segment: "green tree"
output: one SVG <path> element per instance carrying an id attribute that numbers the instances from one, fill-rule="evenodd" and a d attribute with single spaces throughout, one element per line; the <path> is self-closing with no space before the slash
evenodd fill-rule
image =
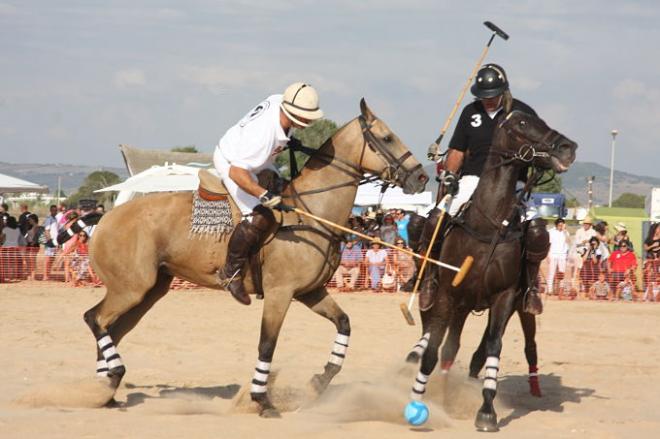
<path id="1" fill-rule="evenodd" d="M 108 192 L 94 193 L 94 191 L 100 189 L 119 183 L 122 179 L 116 174 L 109 171 L 94 171 L 87 176 L 77 191 L 66 200 L 67 205 L 72 206 L 76 206 L 81 199 L 96 199 L 99 203 L 108 204 L 115 200 L 114 199 L 116 194 L 112 192 Z"/>
<path id="2" fill-rule="evenodd" d="M 621 194 L 617 199 L 612 202 L 612 207 L 637 208 L 644 208 L 645 202 L 645 198 L 644 196 L 626 192 Z"/>
<path id="3" fill-rule="evenodd" d="M 543 172 L 543 173 L 539 181 L 540 184 L 538 184 L 533 188 L 533 192 L 550 193 L 560 193 L 562 190 L 562 178 L 548 170 Z"/>
<path id="4" fill-rule="evenodd" d="M 196 147 L 195 145 L 189 145 L 185 146 L 178 146 L 171 148 L 171 152 L 195 153 L 199 152 Z"/>
<path id="5" fill-rule="evenodd" d="M 566 207 L 569 208 L 575 208 L 580 206 L 580 204 L 576 197 L 570 197 L 566 202 Z"/>
<path id="6" fill-rule="evenodd" d="M 312 148 L 317 149 L 324 144 L 326 140 L 332 136 L 338 129 L 337 125 L 334 121 L 327 119 L 320 119 L 304 129 L 296 129 L 293 134 L 303 145 Z M 275 164 L 285 178 L 290 178 L 289 157 L 289 150 L 279 153 L 275 160 Z M 298 169 L 301 170 L 304 165 L 310 156 L 301 152 L 295 152 Z"/>

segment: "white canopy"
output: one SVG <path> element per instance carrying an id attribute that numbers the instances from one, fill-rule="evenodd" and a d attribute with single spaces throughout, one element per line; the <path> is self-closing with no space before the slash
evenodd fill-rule
<path id="1" fill-rule="evenodd" d="M 3 174 L 0 174 L 0 193 L 30 193 L 34 192 L 41 193 L 48 193 L 48 187 Z"/>
<path id="2" fill-rule="evenodd" d="M 419 210 L 428 206 L 433 203 L 433 194 L 429 191 L 416 194 L 404 194 L 402 189 L 398 187 L 388 188 L 384 194 L 381 201 L 380 199 L 382 186 L 376 183 L 370 183 L 359 186 L 354 206 L 369 206 L 381 204 L 383 208 L 399 208 L 411 210 Z"/>
<path id="3" fill-rule="evenodd" d="M 131 199 L 137 194 L 141 193 L 164 192 L 191 191 L 196 190 L 199 184 L 198 173 L 200 168 L 196 167 L 171 164 L 166 164 L 163 166 L 154 166 L 130 177 L 122 183 L 117 184 L 95 191 L 96 192 L 118 191 L 119 193 L 114 206 L 122 204 Z"/>

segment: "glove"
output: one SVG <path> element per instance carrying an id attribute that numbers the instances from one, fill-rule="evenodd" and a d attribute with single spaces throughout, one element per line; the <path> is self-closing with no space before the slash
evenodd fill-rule
<path id="1" fill-rule="evenodd" d="M 433 143 L 428 147 L 427 152 L 427 156 L 428 160 L 436 162 L 442 157 L 442 155 L 440 151 L 440 147 L 437 143 Z"/>
<path id="2" fill-rule="evenodd" d="M 445 170 L 442 176 L 441 184 L 444 190 L 444 193 L 452 196 L 456 195 L 459 189 L 458 179 L 456 174 Z"/>
<path id="3" fill-rule="evenodd" d="M 292 212 L 295 210 L 294 207 L 281 203 L 273 207 L 273 209 L 278 210 L 282 212 Z"/>
<path id="4" fill-rule="evenodd" d="M 271 209 L 273 209 L 280 205 L 282 201 L 282 197 L 271 192 L 267 190 L 259 196 L 259 200 L 262 205 Z"/>

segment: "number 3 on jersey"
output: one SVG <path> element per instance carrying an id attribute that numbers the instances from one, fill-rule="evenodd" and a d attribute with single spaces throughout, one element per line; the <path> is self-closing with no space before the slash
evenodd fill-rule
<path id="1" fill-rule="evenodd" d="M 480 114 L 474 114 L 470 117 L 472 118 L 471 126 L 475 127 L 479 127 L 482 123 L 481 116 Z"/>

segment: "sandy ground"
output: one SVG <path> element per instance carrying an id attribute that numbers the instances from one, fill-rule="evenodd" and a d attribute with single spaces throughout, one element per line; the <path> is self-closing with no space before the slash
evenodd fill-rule
<path id="1" fill-rule="evenodd" d="M 404 300 L 403 294 L 335 294 L 336 299 L 351 317 L 353 332 L 345 366 L 324 395 L 313 398 L 306 385 L 311 376 L 322 371 L 335 337 L 334 327 L 299 304 L 293 303 L 283 329 L 272 368 L 279 372 L 271 388 L 275 403 L 284 411 L 282 419 L 260 419 L 243 397 L 252 375 L 255 361 L 262 301 L 245 308 L 235 303 L 226 293 L 209 291 L 174 291 L 162 300 L 118 347 L 129 370 L 116 396 L 121 408 L 90 408 L 108 393 L 104 383 L 93 379 L 95 363 L 94 341 L 82 319 L 82 313 L 102 298 L 103 290 L 86 288 L 71 289 L 52 284 L 0 285 L 0 438 L 280 438 L 310 437 L 333 438 L 478 437 L 472 423 L 480 402 L 480 385 L 465 379 L 468 360 L 483 330 L 486 316 L 469 318 L 458 360 L 451 373 L 449 389 L 445 395 L 436 372 L 426 399 L 432 416 L 423 428 L 408 427 L 401 414 L 416 370 L 402 361 L 419 334 L 419 328 L 406 325 L 397 306 Z M 549 301 L 541 318 L 538 337 L 543 398 L 535 398 L 528 394 L 521 330 L 514 319 L 505 338 L 497 403 L 501 433 L 507 437 L 529 437 L 660 438 L 660 306 L 652 304 L 606 303 Z"/>

